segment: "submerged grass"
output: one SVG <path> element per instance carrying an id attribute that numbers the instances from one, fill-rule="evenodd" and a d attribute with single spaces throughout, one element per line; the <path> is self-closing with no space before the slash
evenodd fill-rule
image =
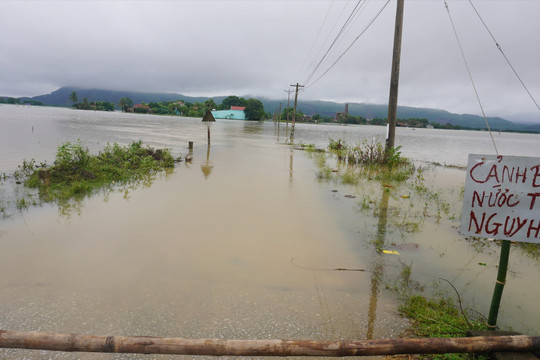
<path id="1" fill-rule="evenodd" d="M 419 337 L 441 338 L 454 337 L 465 337 L 468 330 L 488 330 L 485 321 L 481 320 L 469 320 L 466 313 L 462 313 L 456 304 L 449 298 L 442 297 L 430 299 L 418 294 L 410 296 L 403 301 L 399 309 L 401 315 L 411 320 L 411 325 L 408 336 Z M 420 355 L 416 358 L 425 359 L 458 360 L 487 359 L 487 356 L 480 356 L 476 354 L 462 353 L 451 353 L 453 354 L 427 355 Z"/>
<path id="2" fill-rule="evenodd" d="M 66 143 L 58 147 L 55 161 L 53 166 L 49 167 L 35 165 L 34 161 L 26 161 L 19 168 L 17 176 L 25 178 L 24 185 L 30 188 L 35 188 L 39 190 L 40 199 L 45 202 L 56 201 L 60 202 L 89 195 L 101 188 L 112 186 L 116 184 L 123 184 L 137 182 L 152 174 L 164 169 L 174 167 L 174 160 L 168 149 L 155 149 L 143 145 L 141 140 L 126 146 L 122 146 L 117 144 L 109 145 L 97 155 L 90 154 L 88 149 L 79 143 Z"/>
<path id="3" fill-rule="evenodd" d="M 336 163 L 334 170 L 327 164 L 326 158 L 317 162 L 319 170 L 316 176 L 320 179 L 338 181 L 342 184 L 353 184 L 364 194 L 357 206 L 362 210 L 374 213 L 374 217 L 378 218 L 377 233 L 382 233 L 382 242 L 378 246 L 383 246 L 388 241 L 387 236 L 401 236 L 404 242 L 410 241 L 410 234 L 420 232 L 425 221 L 430 221 L 438 224 L 443 216 L 447 216 L 450 221 L 456 221 L 456 216 L 452 215 L 451 205 L 446 199 L 445 193 L 427 183 L 424 177 L 425 169 L 415 167 L 410 160 L 402 157 L 398 147 L 386 154 L 383 144 L 374 140 L 365 142 L 356 146 L 351 146 L 340 140 L 330 140 L 329 153 L 334 155 Z M 463 337 L 469 329 L 480 330 L 487 329 L 485 319 L 472 310 L 462 310 L 461 300 L 455 302 L 451 296 L 441 293 L 425 297 L 424 286 L 413 280 L 412 261 L 399 259 L 401 272 L 393 277 L 387 288 L 396 293 L 400 300 L 400 314 L 412 322 L 405 336 L 412 337 Z M 431 359 L 463 360 L 483 358 L 474 354 L 444 354 L 442 355 L 420 355 L 413 358 Z M 378 201 L 374 193 L 381 191 L 392 203 L 383 203 L 384 196 Z"/>
<path id="4" fill-rule="evenodd" d="M 359 179 L 367 177 L 382 181 L 404 181 L 414 174 L 415 168 L 411 161 L 401 155 L 400 146 L 387 150 L 382 142 L 375 139 L 368 141 L 366 140 L 360 144 L 353 146 L 340 139 L 336 140 L 331 139 L 328 147 L 329 152 L 335 155 L 339 163 L 348 165 L 345 171 L 339 173 L 343 183 L 350 184 L 358 183 Z"/>
<path id="5" fill-rule="evenodd" d="M 389 289 L 395 292 L 400 300 L 399 311 L 400 315 L 410 320 L 410 326 L 402 336 L 417 338 L 447 338 L 466 337 L 469 330 L 488 330 L 486 318 L 478 312 L 464 307 L 457 289 L 448 281 L 444 279 L 439 279 L 448 283 L 454 290 L 457 296 L 457 301 L 445 292 L 440 292 L 429 297 L 424 294 L 425 288 L 412 279 L 412 260 L 410 263 L 400 260 L 401 268 L 400 276 L 396 280 L 397 284 Z M 410 356 L 408 358 L 421 359 L 458 360 L 488 359 L 487 356 L 469 353 L 450 353 L 448 354 L 429 354 Z"/>
<path id="6" fill-rule="evenodd" d="M 487 330 L 486 322 L 479 320 L 470 321 L 466 314 L 460 312 L 459 307 L 449 298 L 440 297 L 430 299 L 422 295 L 416 294 L 405 299 L 403 303 L 399 308 L 400 314 L 412 320 L 412 325 L 411 329 L 414 336 L 423 337 L 448 337 L 465 336 L 468 330 Z"/>

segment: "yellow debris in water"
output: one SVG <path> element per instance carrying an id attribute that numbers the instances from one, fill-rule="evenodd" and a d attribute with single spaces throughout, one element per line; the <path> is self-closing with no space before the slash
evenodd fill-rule
<path id="1" fill-rule="evenodd" d="M 398 251 L 392 250 L 383 250 L 383 253 L 388 254 L 396 255 L 400 255 Z"/>

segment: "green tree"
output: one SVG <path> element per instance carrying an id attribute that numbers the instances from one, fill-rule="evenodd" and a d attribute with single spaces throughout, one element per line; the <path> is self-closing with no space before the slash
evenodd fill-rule
<path id="1" fill-rule="evenodd" d="M 95 105 L 95 110 L 106 111 L 114 111 L 114 103 L 103 101 L 97 101 L 93 104 Z"/>
<path id="2" fill-rule="evenodd" d="M 205 108 L 205 114 L 207 110 L 213 110 L 219 108 L 213 99 L 207 99 L 203 104 L 204 110 Z"/>
<path id="3" fill-rule="evenodd" d="M 398 119 L 399 122 L 402 122 L 412 127 L 425 128 L 429 123 L 429 121 L 427 119 L 423 118 L 410 118 L 405 120 L 401 119 Z"/>
<path id="4" fill-rule="evenodd" d="M 294 108 L 292 107 L 287 107 L 289 108 L 284 108 L 282 111 L 282 115 L 281 119 L 283 120 L 287 120 L 287 114 L 289 114 L 288 118 L 290 122 L 291 121 L 292 121 L 294 110 Z M 299 121 L 299 119 L 303 118 L 304 115 L 303 112 L 298 109 L 297 108 L 296 115 L 296 121 Z"/>
<path id="5" fill-rule="evenodd" d="M 338 120 L 339 123 L 350 124 L 366 124 L 367 122 L 367 120 L 361 116 L 345 115 L 344 116 L 340 116 Z"/>
<path id="6" fill-rule="evenodd" d="M 264 106 L 263 106 L 262 102 L 256 99 L 250 99 L 248 100 L 247 100 L 245 105 L 246 107 L 244 111 L 245 112 L 245 116 L 247 120 L 260 120 L 264 118 L 265 116 Z"/>
<path id="7" fill-rule="evenodd" d="M 84 97 L 82 100 L 82 102 L 78 108 L 86 110 L 90 109 L 90 105 L 87 97 Z"/>
<path id="8" fill-rule="evenodd" d="M 128 97 L 123 97 L 119 102 L 118 104 L 122 110 L 123 112 L 127 112 L 129 108 L 133 107 L 133 101 Z"/>
<path id="9" fill-rule="evenodd" d="M 69 97 L 69 99 L 72 103 L 72 107 L 73 106 L 78 102 L 78 98 L 77 93 L 76 91 L 72 91 L 72 92 Z"/>
<path id="10" fill-rule="evenodd" d="M 230 109 L 231 106 L 246 106 L 246 99 L 238 97 L 233 95 L 234 96 L 229 96 L 224 99 L 219 109 L 223 110 Z"/>
<path id="11" fill-rule="evenodd" d="M 371 125 L 373 125 L 386 126 L 387 122 L 387 121 L 386 117 L 385 119 L 378 118 L 374 118 L 368 123 Z"/>
<path id="12" fill-rule="evenodd" d="M 165 102 L 155 103 L 157 102 L 152 102 L 147 105 L 151 108 L 151 113 L 155 114 L 164 115 L 169 114 L 171 113 L 167 103 Z"/>
<path id="13" fill-rule="evenodd" d="M 150 113 L 151 109 L 148 104 L 142 103 L 140 104 L 136 104 L 138 105 L 134 106 L 133 110 L 135 113 L 139 113 L 146 114 Z"/>
<path id="14" fill-rule="evenodd" d="M 180 111 L 180 115 L 186 116 L 190 116 L 188 115 L 191 110 L 192 106 L 193 106 L 192 103 L 185 101 L 183 106 L 179 109 Z"/>

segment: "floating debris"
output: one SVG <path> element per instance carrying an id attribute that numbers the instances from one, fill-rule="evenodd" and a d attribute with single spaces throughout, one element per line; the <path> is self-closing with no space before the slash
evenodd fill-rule
<path id="1" fill-rule="evenodd" d="M 397 249 L 403 250 L 412 249 L 418 249 L 419 246 L 418 243 L 402 243 L 404 244 L 399 244 L 394 247 Z"/>

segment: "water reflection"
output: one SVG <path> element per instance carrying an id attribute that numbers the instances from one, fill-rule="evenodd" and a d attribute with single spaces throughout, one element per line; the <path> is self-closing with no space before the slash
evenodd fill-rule
<path id="1" fill-rule="evenodd" d="M 292 147 L 291 146 L 289 153 L 289 186 L 292 186 L 293 184 L 293 159 L 294 151 Z"/>
<path id="2" fill-rule="evenodd" d="M 404 233 L 397 227 L 422 218 L 424 200 L 419 196 L 404 200 L 402 189 L 380 189 L 380 182 L 363 180 L 356 185 L 347 185 L 335 180 L 317 181 L 308 155 L 275 143 L 274 124 L 228 120 L 212 124 L 212 149 L 198 147 L 192 163 L 186 162 L 172 173 L 157 176 L 151 186 L 87 198 L 82 212 L 68 223 L 59 220 L 54 206 L 32 209 L 19 218 L 3 221 L 0 233 L 0 318 L 6 329 L 129 335 L 240 338 L 266 338 L 345 339 L 397 337 L 400 330 L 395 308 L 382 284 L 394 274 L 396 257 L 379 254 L 387 243 L 412 242 L 420 244 L 414 251 L 400 250 L 401 258 L 415 262 L 415 279 L 425 284 L 439 277 L 450 278 L 473 308 L 482 310 L 481 293 L 491 293 L 496 265 L 490 252 L 472 253 L 470 244 L 460 238 L 453 226 L 455 221 L 433 214 L 425 220 L 421 231 Z M 101 149 L 106 141 L 127 143 L 140 138 L 152 146 L 170 148 L 185 155 L 188 141 L 205 145 L 207 133 L 198 119 L 112 114 L 96 115 L 61 109 L 32 109 L 28 112 L 60 114 L 60 118 L 35 122 L 31 114 L 22 114 L 16 123 L 25 128 L 21 135 L 0 132 L 0 137 L 11 137 L 7 143 L 0 141 L 0 167 L 7 172 L 34 155 L 38 161 L 53 159 L 57 143 L 81 139 L 92 149 Z M 507 322 L 517 330 L 537 332 L 540 316 L 534 305 L 540 300 L 540 290 L 529 284 L 540 276 L 537 262 L 528 260 L 514 252 L 511 261 L 517 277 L 511 281 L 515 296 L 504 298 Z M 326 148 L 329 138 L 351 139 L 351 143 L 376 135 L 377 127 L 322 126 L 297 124 L 297 140 Z M 435 147 L 448 158 L 458 157 L 457 147 L 475 142 L 480 133 L 410 131 L 408 151 L 422 148 L 423 159 L 435 156 L 426 152 L 425 137 L 450 138 Z M 327 271 L 316 274 L 292 266 L 289 260 L 300 256 L 303 263 L 323 268 L 339 266 L 368 268 L 371 273 Z M 463 176 L 450 176 L 438 169 L 439 183 L 455 187 L 458 200 Z M 219 164 L 219 171 L 212 171 L 212 180 L 202 182 L 199 166 Z M 528 135 L 520 146 L 537 153 L 540 142 Z M 31 124 L 43 139 L 25 143 Z M 337 166 L 328 158 L 328 171 L 320 174 L 330 178 Z M 19 358 L 39 359 L 43 353 L 20 354 Z M 400 206 L 407 211 L 398 216 L 393 210 Z M 63 354 L 57 358 L 81 358 L 77 355 Z M 365 198 L 363 212 L 355 211 Z M 343 194 L 358 195 L 354 201 Z M 44 136 L 45 124 L 50 136 Z M 358 241 L 359 237 L 374 241 Z"/>
<path id="3" fill-rule="evenodd" d="M 201 170 L 205 178 L 205 180 L 207 180 L 211 173 L 214 167 L 211 163 L 210 160 L 210 144 L 208 144 L 207 149 L 206 159 L 205 163 L 201 165 Z"/>
<path id="4" fill-rule="evenodd" d="M 382 193 L 378 211 L 378 220 L 376 237 L 373 242 L 376 254 L 372 263 L 370 282 L 370 295 L 368 315 L 368 322 L 366 335 L 366 339 L 373 339 L 374 327 L 376 322 L 377 306 L 380 284 L 384 275 L 384 267 L 383 250 L 385 245 L 388 219 L 388 206 L 390 194 L 390 189 L 381 184 Z"/>

